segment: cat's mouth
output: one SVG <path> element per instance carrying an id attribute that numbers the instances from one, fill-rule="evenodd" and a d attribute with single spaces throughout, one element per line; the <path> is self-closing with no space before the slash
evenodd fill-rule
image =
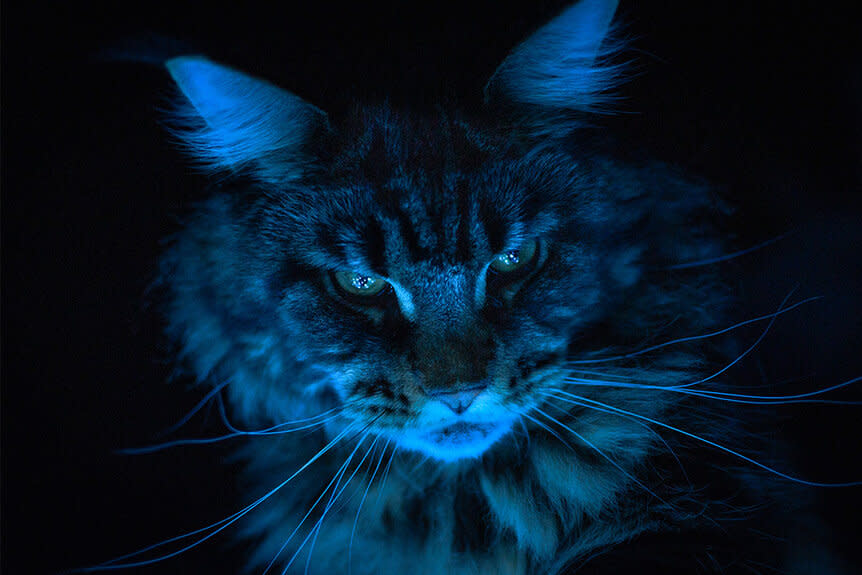
<path id="1" fill-rule="evenodd" d="M 507 433 L 511 429 L 513 420 L 503 420 L 478 422 L 461 420 L 431 429 L 421 429 L 405 434 L 400 443 L 404 446 L 445 461 L 452 461 L 460 459 L 479 456 Z"/>
<path id="2" fill-rule="evenodd" d="M 484 438 L 492 431 L 493 427 L 487 424 L 481 424 L 463 421 L 460 421 L 455 423 L 433 431 L 427 434 L 430 437 L 437 443 L 447 443 L 456 444 L 473 442 L 475 439 Z"/>

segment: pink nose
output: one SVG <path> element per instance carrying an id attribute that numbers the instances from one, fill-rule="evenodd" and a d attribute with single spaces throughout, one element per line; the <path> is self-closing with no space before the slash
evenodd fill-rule
<path id="1" fill-rule="evenodd" d="M 453 391 L 437 391 L 430 393 L 431 397 L 440 401 L 450 408 L 455 414 L 460 414 L 467 410 L 477 396 L 481 394 L 485 387 L 484 385 L 469 389 Z"/>

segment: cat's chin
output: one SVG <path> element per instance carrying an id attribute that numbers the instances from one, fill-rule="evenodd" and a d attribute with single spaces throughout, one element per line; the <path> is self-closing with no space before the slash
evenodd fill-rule
<path id="1" fill-rule="evenodd" d="M 514 419 L 504 419 L 506 420 L 475 422 L 460 420 L 450 424 L 430 430 L 415 430 L 402 436 L 399 441 L 400 445 L 409 449 L 416 451 L 443 461 L 455 461 L 468 458 L 475 458 L 481 455 L 500 439 L 509 432 L 513 425 Z"/>

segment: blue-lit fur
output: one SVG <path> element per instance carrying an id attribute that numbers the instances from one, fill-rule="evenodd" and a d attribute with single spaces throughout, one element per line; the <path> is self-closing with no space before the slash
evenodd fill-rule
<path id="1" fill-rule="evenodd" d="M 639 535 L 711 527 L 747 499 L 711 500 L 709 473 L 686 484 L 667 448 L 680 449 L 677 435 L 661 437 L 639 420 L 553 398 L 548 393 L 568 392 L 667 423 L 721 443 L 757 445 L 722 403 L 708 406 L 696 396 L 611 386 L 573 387 L 563 379 L 574 374 L 567 362 L 624 353 L 652 343 L 712 331 L 727 322 L 728 292 L 713 267 L 668 272 L 674 264 L 721 256 L 722 242 L 710 223 L 723 208 L 706 185 L 660 163 L 637 159 L 617 160 L 582 122 L 583 114 L 602 105 L 615 77 L 607 35 L 615 2 L 582 0 L 517 48 L 488 82 L 486 116 L 468 118 L 452 110 L 427 118 L 384 106 L 360 107 L 338 123 L 304 101 L 267 83 L 197 56 L 174 59 L 167 64 L 183 95 L 177 132 L 195 159 L 231 177 L 193 215 L 164 258 L 162 280 L 168 294 L 167 316 L 183 360 L 201 382 L 224 383 L 232 418 L 260 428 L 342 407 L 342 415 L 312 432 L 249 439 L 243 453 L 257 488 L 250 491 L 248 501 L 284 480 L 347 427 L 356 430 L 241 522 L 243 535 L 255 542 L 248 568 L 281 572 L 310 533 L 330 497 L 313 506 L 361 440 L 341 479 L 348 486 L 291 565 L 290 572 L 374 574 L 555 573 Z M 486 419 L 512 420 L 499 439 L 473 453 L 448 452 L 445 441 L 423 450 L 407 440 L 438 405 L 426 391 L 452 382 L 481 381 L 489 382 L 478 408 Z M 683 384 L 709 375 L 729 353 L 707 338 L 591 369 L 650 385 Z M 483 288 L 493 256 L 541 237 L 541 266 L 508 301 L 495 301 Z M 339 296 L 329 272 L 350 271 L 386 279 L 397 288 L 372 308 Z M 762 481 L 751 471 L 733 478 L 731 494 Z M 720 456 L 680 454 L 693 471 Z M 723 461 L 719 475 L 734 474 L 738 468 Z M 310 518 L 286 541 L 312 507 Z"/>

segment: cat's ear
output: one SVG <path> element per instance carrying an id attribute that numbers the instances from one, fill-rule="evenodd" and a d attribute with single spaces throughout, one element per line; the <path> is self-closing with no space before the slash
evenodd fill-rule
<path id="1" fill-rule="evenodd" d="M 619 67 L 609 63 L 609 59 L 619 50 L 619 44 L 611 35 L 611 22 L 617 6 L 617 0 L 580 0 L 538 30 L 509 54 L 495 72 L 485 87 L 485 100 L 487 104 L 515 110 L 528 115 L 569 111 L 592 112 L 603 109 L 610 98 L 608 91 L 617 84 L 619 79 Z"/>
<path id="2" fill-rule="evenodd" d="M 184 97 L 172 118 L 177 136 L 193 156 L 209 170 L 235 172 L 246 169 L 256 178 L 267 183 L 282 184 L 300 177 L 314 161 L 309 145 L 317 135 L 328 129 L 328 120 L 325 113 L 298 97 L 261 79 L 252 77 L 199 56 L 181 56 L 167 61 L 165 65 Z"/>

